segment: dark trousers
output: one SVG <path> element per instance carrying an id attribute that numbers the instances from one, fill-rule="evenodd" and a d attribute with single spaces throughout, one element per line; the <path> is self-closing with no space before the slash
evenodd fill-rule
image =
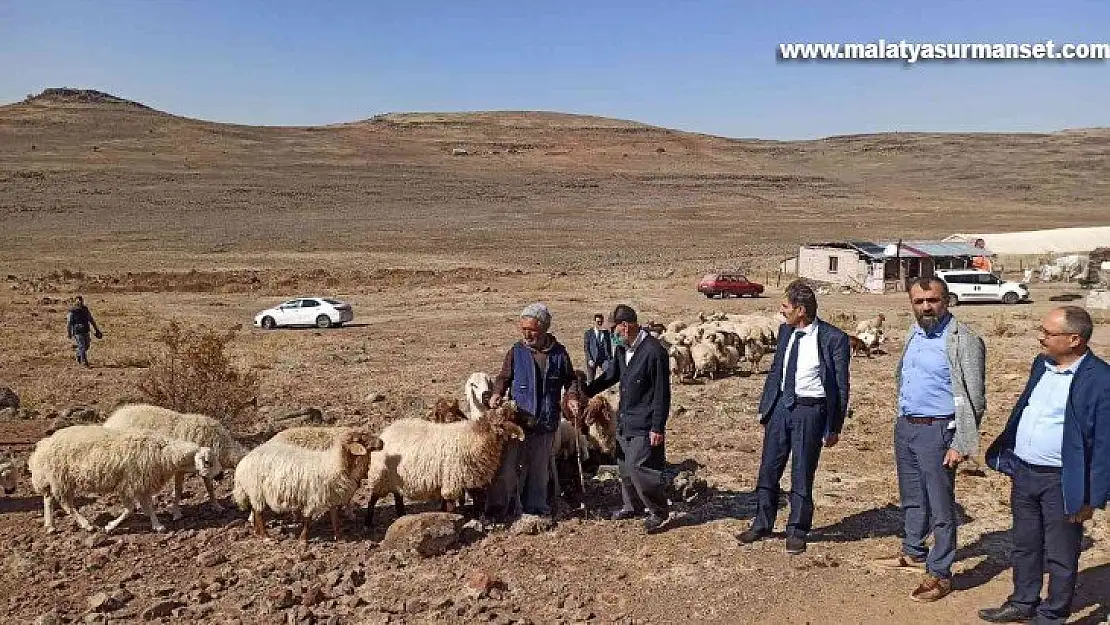
<path id="1" fill-rule="evenodd" d="M 791 461 L 790 513 L 787 525 L 787 535 L 805 537 L 811 528 L 813 512 L 812 486 L 817 468 L 827 421 L 825 404 L 823 400 L 817 405 L 798 403 L 791 409 L 777 402 L 765 427 L 761 461 L 757 485 L 758 502 L 756 515 L 752 527 L 756 531 L 772 531 L 776 521 L 780 489 L 779 485 L 789 457 Z"/>
<path id="2" fill-rule="evenodd" d="M 79 364 L 88 365 L 87 353 L 91 342 L 89 332 L 85 332 L 83 333 L 75 333 L 73 336 L 75 342 L 76 352 L 76 360 Z"/>
<path id="3" fill-rule="evenodd" d="M 527 433 L 524 441 L 509 440 L 505 444 L 498 473 L 486 495 L 486 515 L 493 520 L 509 521 L 523 514 L 547 516 L 551 513 L 548 491 L 553 466 L 551 452 L 554 433 Z"/>
<path id="4" fill-rule="evenodd" d="M 651 446 L 647 435 L 628 435 L 618 432 L 617 462 L 621 483 L 623 506 L 624 510 L 641 511 L 645 509 L 651 514 L 658 517 L 666 517 L 668 513 L 668 502 L 665 491 L 662 472 L 665 467 L 665 445 Z"/>
<path id="5" fill-rule="evenodd" d="M 1013 519 L 1011 556 L 1013 567 L 1014 592 L 1007 601 L 1031 611 L 1035 609 L 1039 622 L 1064 624 L 1070 614 L 1070 608 L 1076 585 L 1082 533 L 1082 524 L 1068 522 L 1065 515 L 1060 469 L 1030 465 L 1018 460 L 1012 482 L 1011 501 Z M 1042 602 L 1040 598 L 1043 576 L 1047 569 L 1049 577 L 1047 598 Z"/>
<path id="6" fill-rule="evenodd" d="M 899 416 L 895 426 L 895 454 L 900 497 L 904 520 L 903 553 L 915 559 L 925 559 L 928 572 L 937 577 L 947 579 L 951 577 L 951 570 L 956 554 L 958 521 L 955 502 L 955 470 L 944 467 L 944 458 L 952 442 L 954 431 L 948 427 L 950 420 L 937 418 L 930 423 L 913 423 L 903 416 Z M 925 548 L 925 540 L 930 531 L 935 539 L 932 551 Z"/>

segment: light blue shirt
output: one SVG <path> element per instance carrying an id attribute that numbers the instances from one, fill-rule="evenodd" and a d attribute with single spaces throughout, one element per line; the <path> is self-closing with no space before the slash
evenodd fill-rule
<path id="1" fill-rule="evenodd" d="M 1062 467 L 1061 452 L 1064 431 L 1065 411 L 1074 374 L 1086 353 L 1063 370 L 1049 362 L 1045 362 L 1046 370 L 1033 390 L 1019 420 L 1014 452 L 1017 457 L 1029 464 L 1054 467 Z"/>
<path id="2" fill-rule="evenodd" d="M 905 350 L 902 366 L 901 387 L 899 393 L 900 415 L 920 417 L 939 417 L 955 415 L 955 400 L 952 388 L 950 365 L 947 357 L 946 339 L 953 317 L 948 313 L 934 331 L 927 333 L 919 326 L 915 326 Z"/>

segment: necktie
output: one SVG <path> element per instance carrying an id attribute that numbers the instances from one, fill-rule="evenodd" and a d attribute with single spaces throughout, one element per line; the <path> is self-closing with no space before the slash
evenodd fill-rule
<path id="1" fill-rule="evenodd" d="M 782 396 L 785 405 L 789 410 L 794 407 L 796 399 L 796 382 L 797 364 L 800 342 L 805 333 L 799 329 L 793 332 L 793 342 L 788 354 L 784 372 L 784 384 Z"/>

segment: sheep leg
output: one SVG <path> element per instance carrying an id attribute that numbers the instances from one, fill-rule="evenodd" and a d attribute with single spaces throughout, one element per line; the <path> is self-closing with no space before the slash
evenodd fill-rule
<path id="1" fill-rule="evenodd" d="M 340 522 L 339 507 L 332 507 L 330 510 L 330 515 L 334 538 L 336 542 L 339 542 L 341 537 L 340 528 Z"/>
<path id="2" fill-rule="evenodd" d="M 260 537 L 266 537 L 266 532 L 262 512 L 261 510 L 252 509 L 251 514 L 251 518 L 255 534 Z"/>
<path id="3" fill-rule="evenodd" d="M 305 515 L 301 515 L 301 529 L 299 534 L 299 538 L 302 542 L 307 543 L 309 536 L 309 527 L 311 523 L 311 518 Z"/>
<path id="4" fill-rule="evenodd" d="M 46 533 L 54 533 L 56 530 L 54 523 L 53 497 L 48 493 L 43 495 L 44 517 L 44 525 Z"/>
<path id="5" fill-rule="evenodd" d="M 373 526 L 374 511 L 377 503 L 380 497 L 375 495 L 372 495 L 367 503 L 365 521 L 365 525 L 368 529 Z"/>
<path id="6" fill-rule="evenodd" d="M 57 501 L 62 510 L 67 514 L 74 518 L 80 528 L 86 531 L 93 532 L 97 529 L 82 515 L 79 512 L 65 497 L 58 497 Z"/>
<path id="7" fill-rule="evenodd" d="M 180 509 L 180 505 L 183 487 L 184 475 L 182 472 L 174 472 L 173 501 L 170 506 L 171 514 L 174 521 L 179 521 L 184 517 Z"/>
<path id="8" fill-rule="evenodd" d="M 140 505 L 149 518 L 151 522 L 152 529 L 156 532 L 161 533 L 166 531 L 166 527 L 160 522 L 154 510 L 154 507 L 149 494 L 145 494 L 137 498 Z"/>
<path id="9" fill-rule="evenodd" d="M 115 530 L 118 526 L 132 514 L 132 505 L 126 504 L 121 505 L 121 514 L 107 524 L 104 529 L 105 533 L 110 533 Z"/>
<path id="10" fill-rule="evenodd" d="M 219 502 L 214 489 L 214 483 L 211 477 L 203 477 L 204 484 L 208 493 L 210 505 L 214 508 L 216 512 L 224 512 L 224 507 Z"/>

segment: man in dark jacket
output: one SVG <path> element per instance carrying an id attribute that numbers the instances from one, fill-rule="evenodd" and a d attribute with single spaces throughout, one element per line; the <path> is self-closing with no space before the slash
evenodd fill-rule
<path id="1" fill-rule="evenodd" d="M 789 456 L 793 456 L 791 473 L 790 514 L 786 529 L 786 551 L 795 555 L 804 552 L 813 514 L 812 488 L 822 446 L 831 447 L 836 444 L 846 415 L 849 395 L 849 370 L 850 346 L 847 334 L 817 317 L 817 302 L 815 292 L 803 282 L 794 282 L 787 288 L 780 309 L 787 323 L 780 326 L 774 361 L 766 379 L 759 407 L 760 423 L 765 427 L 761 461 L 757 486 L 758 499 L 756 516 L 750 528 L 737 537 L 745 545 L 771 535 L 777 514 L 780 483 Z"/>
<path id="2" fill-rule="evenodd" d="M 72 305 L 68 311 L 67 318 L 67 337 L 75 342 L 77 363 L 85 367 L 89 367 L 87 353 L 91 343 L 90 332 L 98 339 L 102 338 L 102 333 L 96 324 L 91 312 L 84 303 L 82 296 L 76 296 Z"/>
<path id="3" fill-rule="evenodd" d="M 665 467 L 665 428 L 669 415 L 671 394 L 668 355 L 660 343 L 638 324 L 636 312 L 628 305 L 618 305 L 611 316 L 617 344 L 611 365 L 586 388 L 586 397 L 591 397 L 620 382 L 619 413 L 617 427 L 617 457 L 622 489 L 623 508 L 613 514 L 614 521 L 640 517 L 646 507 L 645 530 L 649 533 L 662 532 L 669 515 L 669 505 L 664 486 L 662 472 Z"/>
<path id="4" fill-rule="evenodd" d="M 561 399 L 564 391 L 568 392 L 568 409 L 577 414 L 580 408 L 580 390 L 567 349 L 550 334 L 551 315 L 546 306 L 538 302 L 525 307 L 518 323 L 522 338 L 512 346 L 506 355 L 500 372 L 494 382 L 489 404 L 496 409 L 508 396 L 517 403 L 519 420 L 526 434 L 524 442 L 510 441 L 506 443 L 498 476 L 488 495 L 486 513 L 493 518 L 512 518 L 520 513 L 546 517 L 551 514 L 548 498 L 548 483 L 551 476 L 553 438 L 561 417 Z"/>
<path id="5" fill-rule="evenodd" d="M 585 330 L 583 347 L 585 356 L 587 361 L 586 376 L 587 383 L 592 382 L 596 376 L 597 371 L 603 371 L 612 357 L 612 335 L 610 330 L 604 328 L 604 316 L 599 313 L 594 315 L 594 327 Z"/>
<path id="6" fill-rule="evenodd" d="M 1068 620 L 1076 583 L 1084 521 L 1091 519 L 1093 508 L 1104 508 L 1110 493 L 1110 365 L 1090 352 L 1088 343 L 1093 333 L 1093 322 L 1086 310 L 1077 306 L 1067 306 L 1051 310 L 1042 321 L 1038 336 L 1043 352 L 1034 359 L 1027 384 L 1000 436 L 989 446 L 986 457 L 989 466 L 1011 477 L 1013 593 L 1001 607 L 979 610 L 979 617 L 989 622 L 1020 622 L 1032 619 L 1039 624 L 1063 624 Z M 1041 601 L 1043 573 L 1050 575 L 1046 599 Z"/>

